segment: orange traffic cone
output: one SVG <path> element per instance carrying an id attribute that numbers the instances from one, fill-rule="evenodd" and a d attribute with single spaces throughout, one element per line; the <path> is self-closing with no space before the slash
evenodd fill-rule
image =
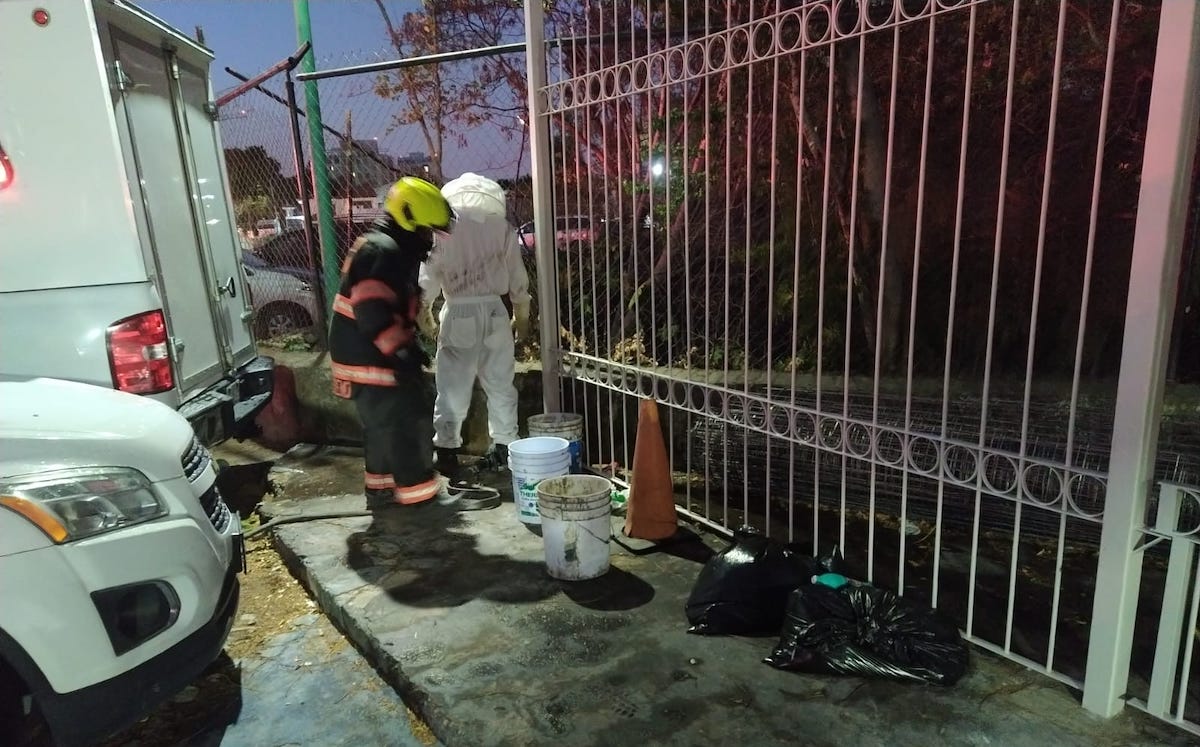
<path id="1" fill-rule="evenodd" d="M 672 537 L 678 531 L 671 473 L 656 402 L 646 398 L 640 404 L 632 472 L 624 532 L 627 537 L 648 540 L 662 540 Z"/>

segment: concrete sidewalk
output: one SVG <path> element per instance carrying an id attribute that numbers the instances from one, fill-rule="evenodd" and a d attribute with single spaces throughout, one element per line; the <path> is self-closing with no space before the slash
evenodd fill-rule
<path id="1" fill-rule="evenodd" d="M 1056 682 L 974 649 L 971 674 L 950 689 L 852 678 L 806 676 L 775 671 L 760 661 L 773 647 L 774 639 L 703 638 L 686 634 L 685 601 L 705 556 L 721 541 L 703 537 L 665 552 L 636 556 L 615 545 L 611 572 L 600 580 L 570 584 L 551 580 L 544 571 L 541 539 L 518 522 L 511 501 L 490 512 L 455 514 L 433 507 L 387 509 L 367 517 L 287 524 L 274 530 L 282 554 L 330 616 L 448 745 L 617 744 L 743 745 L 1118 745 L 1189 744 L 1188 735 L 1132 711 L 1106 722 L 1084 713 L 1070 691 Z M 363 509 L 359 495 L 264 503 L 264 509 L 274 515 Z"/>

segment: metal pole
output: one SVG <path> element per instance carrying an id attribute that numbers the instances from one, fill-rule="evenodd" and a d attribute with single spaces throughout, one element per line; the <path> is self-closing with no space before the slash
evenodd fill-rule
<path id="1" fill-rule="evenodd" d="M 280 72 L 294 70 L 303 56 L 307 54 L 311 47 L 309 43 L 303 43 L 293 55 L 275 64 L 252 78 L 248 78 L 233 72 L 227 66 L 226 71 L 240 79 L 242 83 L 218 97 L 215 102 L 219 108 L 252 89 L 257 88 L 264 82 Z"/>
<path id="2" fill-rule="evenodd" d="M 355 143 L 351 142 L 352 149 L 360 156 L 375 162 L 386 169 L 394 169 L 393 165 L 389 163 Z M 251 87 L 281 105 L 288 106 L 287 101 L 271 91 L 265 88 L 260 83 Z M 322 130 L 336 137 L 341 141 L 346 141 L 348 135 L 322 122 Z M 229 67 L 225 67 L 225 71 L 234 78 L 244 82 L 252 81 L 251 79 Z M 297 106 L 293 111 L 300 117 L 306 117 L 305 110 Z M 228 102 L 228 95 L 221 98 Z M 255 80 L 259 80 L 262 76 L 256 76 Z M 221 106 L 220 100 L 217 106 Z"/>
<path id="3" fill-rule="evenodd" d="M 524 41 L 506 44 L 426 55 L 398 60 L 392 60 L 324 70 L 317 72 L 310 69 L 298 75 L 298 79 L 306 82 L 330 78 L 394 70 L 409 67 L 432 65 L 496 55 L 526 51 L 527 45 Z"/>
<path id="4" fill-rule="evenodd" d="M 528 39 L 524 42 L 515 42 L 484 47 L 425 55 L 410 58 L 390 60 L 311 72 L 303 72 L 297 76 L 298 80 L 305 82 L 330 78 L 396 70 L 408 67 L 430 65 L 527 51 Z M 668 33 L 663 31 L 644 28 L 607 34 L 554 38 L 545 41 L 544 34 L 540 35 L 546 48 L 572 46 L 595 43 L 618 43 L 646 39 L 690 40 L 689 36 L 681 32 Z M 726 30 L 726 26 L 714 26 L 705 30 L 706 35 Z"/>
<path id="5" fill-rule="evenodd" d="M 327 309 L 332 307 L 333 297 L 341 278 L 337 258 L 338 250 L 320 107 L 318 85 L 315 81 L 307 81 L 305 85 L 307 120 L 309 132 L 314 190 L 316 194 L 324 273 L 324 299 Z M 303 73 L 313 72 L 315 68 L 315 54 L 312 48 L 312 36 L 308 0 L 294 0 L 294 13 L 296 20 L 298 42 L 310 47 L 300 62 L 301 74 L 299 78 L 303 80 Z"/>
<path id="6" fill-rule="evenodd" d="M 1122 709 L 1127 687 L 1141 576 L 1141 553 L 1134 551 L 1144 523 L 1147 499 L 1154 486 L 1154 470 L 1165 380 L 1187 211 L 1187 202 L 1200 117 L 1200 5 L 1193 0 L 1163 0 L 1161 12 L 1135 230 L 1101 543 L 1099 553 L 1083 700 L 1084 707 L 1103 716 L 1113 716 Z"/>
<path id="7" fill-rule="evenodd" d="M 544 409 L 548 414 L 561 411 L 558 310 L 555 289 L 557 280 L 555 274 L 553 207 L 551 198 L 552 180 L 550 157 L 549 121 L 545 113 L 542 90 L 546 85 L 546 47 L 544 41 L 544 13 L 541 1 L 525 1 L 525 15 L 529 121 L 534 218 L 534 231 L 539 300 L 539 317 Z"/>
<path id="8" fill-rule="evenodd" d="M 289 68 L 286 72 L 286 91 L 290 114 L 292 141 L 305 235 L 305 239 L 311 265 L 314 271 L 315 290 L 319 299 L 326 297 L 325 284 L 321 270 L 321 259 L 318 242 L 314 232 L 311 213 L 309 180 L 305 167 L 295 90 L 295 84 Z M 318 323 L 323 336 L 327 329 L 327 306 L 323 303 L 317 303 Z"/>

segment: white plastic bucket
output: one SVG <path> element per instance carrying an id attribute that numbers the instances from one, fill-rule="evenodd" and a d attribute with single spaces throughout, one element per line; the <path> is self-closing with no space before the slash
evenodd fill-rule
<path id="1" fill-rule="evenodd" d="M 542 524 L 537 508 L 537 484 L 544 479 L 568 474 L 570 465 L 569 443 L 564 439 L 555 437 L 533 437 L 518 440 L 509 444 L 509 467 L 512 474 L 514 499 L 519 521 L 528 524 Z"/>
<path id="2" fill-rule="evenodd" d="M 547 571 L 552 578 L 569 581 L 595 579 L 609 571 L 611 530 L 611 494 L 613 486 L 609 480 L 595 475 L 566 475 L 542 480 L 537 487 L 538 510 L 542 519 L 542 532 Z"/>
<path id="3" fill-rule="evenodd" d="M 571 462 L 570 468 L 572 473 L 580 473 L 583 469 L 583 443 L 584 423 L 582 415 L 570 413 L 552 413 L 529 416 L 528 423 L 529 436 L 559 437 L 567 440 L 570 446 Z"/>

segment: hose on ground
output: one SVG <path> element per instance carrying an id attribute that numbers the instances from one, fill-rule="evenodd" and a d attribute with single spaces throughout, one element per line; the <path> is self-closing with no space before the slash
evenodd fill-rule
<path id="1" fill-rule="evenodd" d="M 373 516 L 374 512 L 366 510 L 347 510 L 339 511 L 308 513 L 299 513 L 277 516 L 244 534 L 244 539 L 249 539 L 269 530 L 282 525 L 312 521 L 333 519 L 369 517 Z M 496 489 L 475 485 L 464 487 L 449 487 L 448 491 L 452 497 L 459 497 L 469 494 L 476 494 L 482 497 L 500 497 L 500 492 Z"/>

